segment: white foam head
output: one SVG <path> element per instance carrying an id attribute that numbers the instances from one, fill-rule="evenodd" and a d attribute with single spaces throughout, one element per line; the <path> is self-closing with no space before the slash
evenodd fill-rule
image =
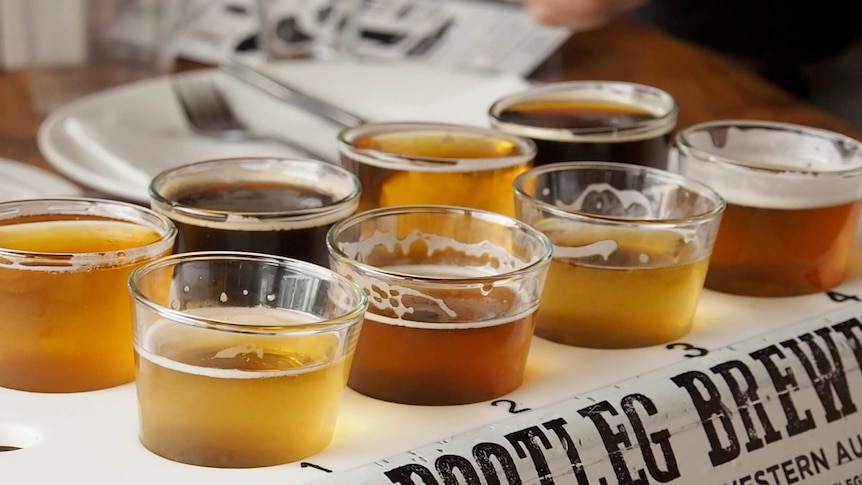
<path id="1" fill-rule="evenodd" d="M 857 141 L 837 133 L 789 124 L 752 121 L 730 120 L 705 123 L 690 127 L 679 134 L 679 170 L 684 174 L 711 186 L 730 203 L 754 207 L 778 209 L 801 209 L 836 206 L 862 199 L 862 145 Z"/>

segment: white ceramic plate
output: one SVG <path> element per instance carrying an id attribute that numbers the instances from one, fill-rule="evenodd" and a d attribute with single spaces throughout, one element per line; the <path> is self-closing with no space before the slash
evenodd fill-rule
<path id="1" fill-rule="evenodd" d="M 152 177 L 164 169 L 199 160 L 240 156 L 289 156 L 297 154 L 276 143 L 226 142 L 202 138 L 191 133 L 171 90 L 168 77 L 160 77 L 114 88 L 79 99 L 57 109 L 44 121 L 39 132 L 39 146 L 46 158 L 58 171 L 81 184 L 120 198 L 142 202 L 147 200 L 147 186 Z M 449 70 L 417 64 L 360 64 L 295 61 L 266 66 L 272 73 L 311 93 L 326 99 L 371 120 L 435 120 L 487 126 L 487 110 L 493 100 L 527 86 L 526 81 L 514 75 L 494 76 L 472 72 Z M 273 132 L 302 142 L 335 160 L 337 156 L 336 138 L 339 128 L 314 116 L 291 107 L 215 69 L 206 69 L 190 74 L 194 76 L 211 77 L 222 86 L 242 118 L 259 130 Z"/>
<path id="2" fill-rule="evenodd" d="M 56 197 L 79 196 L 84 193 L 79 187 L 59 176 L 31 165 L 16 161 L 0 158 L 0 202 L 23 199 L 28 199 L 44 197 Z"/>

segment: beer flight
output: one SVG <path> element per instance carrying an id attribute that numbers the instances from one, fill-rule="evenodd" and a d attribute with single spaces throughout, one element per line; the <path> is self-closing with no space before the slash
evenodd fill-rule
<path id="1" fill-rule="evenodd" d="M 499 398 L 521 386 L 533 337 L 570 346 L 609 349 L 646 347 L 679 339 L 690 331 L 702 288 L 744 296 L 785 297 L 828 290 L 844 279 L 862 202 L 862 153 L 859 141 L 821 129 L 764 121 L 722 120 L 676 129 L 678 107 L 670 94 L 649 86 L 611 81 L 576 81 L 531 88 L 496 101 L 489 109 L 489 128 L 417 121 L 368 123 L 341 131 L 337 139 L 342 165 L 299 159 L 243 158 L 203 161 L 173 168 L 156 176 L 149 185 L 150 208 L 98 199 L 36 199 L 0 203 L 0 387 L 46 393 L 90 391 L 135 381 L 141 442 L 148 450 L 169 460 L 210 467 L 249 468 L 294 462 L 324 450 L 331 440 L 345 386 L 372 398 L 407 405 L 460 405 Z M 680 149 L 678 159 L 670 163 L 673 143 Z"/>

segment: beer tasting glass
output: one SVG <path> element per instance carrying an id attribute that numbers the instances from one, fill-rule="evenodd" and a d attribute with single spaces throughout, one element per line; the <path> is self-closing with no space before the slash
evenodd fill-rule
<path id="1" fill-rule="evenodd" d="M 563 344 L 596 348 L 632 348 L 654 345 L 678 339 L 689 332 L 706 275 L 708 263 L 724 207 L 723 199 L 707 186 L 674 173 L 648 167 L 610 162 L 569 162 L 536 167 L 518 177 L 514 186 L 519 218 L 545 233 L 554 245 L 554 254 L 537 317 L 536 335 Z"/>
<path id="2" fill-rule="evenodd" d="M 709 184 L 719 192 L 728 202 L 711 261 L 705 286 L 716 291 L 747 296 L 774 297 L 800 295 L 829 290 L 844 280 L 860 213 L 862 194 L 862 148 L 860 142 L 840 134 L 810 127 L 765 121 L 735 120 L 718 120 L 688 127 L 678 134 L 680 173 Z"/>
<path id="3" fill-rule="evenodd" d="M 497 398 L 521 386 L 534 328 L 534 319 L 551 254 L 551 243 L 540 232 L 510 217 L 485 211 L 449 206 L 406 206 L 365 211 L 333 226 L 327 237 L 333 270 L 360 284 L 370 299 L 348 386 L 365 395 L 390 402 L 419 405 L 450 405 L 471 403 Z"/>
<path id="4" fill-rule="evenodd" d="M 247 468 L 289 463 L 312 455 L 327 447 L 333 434 L 367 299 L 357 286 L 324 267 L 297 260 L 271 255 L 239 252 L 189 252 L 162 258 L 139 268 L 130 275 L 129 288 L 134 307 L 134 346 L 137 358 L 136 379 L 141 443 L 151 452 L 174 461 L 203 466 L 225 468 Z"/>
<path id="5" fill-rule="evenodd" d="M 171 221 L 143 207 L 114 201 L 78 198 L 56 198 L 12 201 L 0 204 L 0 357 L 0 386 L 33 392 L 78 392 L 108 388 L 132 381 L 134 377 L 134 357 L 132 345 L 131 318 L 126 287 L 127 276 L 135 266 L 169 253 L 177 231 Z"/>
<path id="6" fill-rule="evenodd" d="M 344 130 L 338 135 L 342 165 L 360 178 L 363 189 L 359 210 L 402 205 L 425 204 L 453 205 L 481 209 L 513 216 L 514 210 L 511 194 L 511 184 L 516 176 L 531 167 L 536 151 L 534 142 L 491 129 L 457 124 L 410 122 L 373 122 Z"/>
<path id="7" fill-rule="evenodd" d="M 176 252 L 211 250 L 228 250 L 258 252 L 295 258 L 326 266 L 328 257 L 325 242 L 326 232 L 332 224 L 352 214 L 356 210 L 362 188 L 356 177 L 341 167 L 316 160 L 268 158 L 237 158 L 198 162 L 167 170 L 153 178 L 149 189 L 152 208 L 172 219 L 178 228 Z"/>
<path id="8" fill-rule="evenodd" d="M 674 98 L 668 93 L 655 87 L 627 82 L 609 81 L 571 81 L 554 83 L 532 88 L 501 98 L 489 108 L 491 126 L 508 133 L 532 139 L 538 146 L 535 165 L 573 161 L 604 161 L 629 163 L 666 169 L 672 134 L 677 122 L 678 106 Z"/>

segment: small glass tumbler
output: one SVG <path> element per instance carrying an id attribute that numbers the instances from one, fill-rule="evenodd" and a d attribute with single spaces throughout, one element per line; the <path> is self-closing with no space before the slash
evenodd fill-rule
<path id="1" fill-rule="evenodd" d="M 574 161 L 603 161 L 629 163 L 667 169 L 673 131 L 677 124 L 678 106 L 672 95 L 656 87 L 621 81 L 571 81 L 553 83 L 527 89 L 500 99 L 491 106 L 489 112 L 491 126 L 508 133 L 532 139 L 538 146 L 535 165 Z"/>
<path id="2" fill-rule="evenodd" d="M 34 392 L 78 392 L 107 388 L 130 382 L 134 377 L 134 357 L 132 345 L 131 318 L 126 291 L 126 279 L 134 267 L 170 253 L 177 232 L 170 220 L 140 206 L 107 200 L 75 198 L 12 201 L 0 204 L 0 351 L 0 386 Z"/>
<path id="3" fill-rule="evenodd" d="M 727 207 L 715 246 L 705 284 L 706 288 L 730 294 L 766 297 L 796 296 L 828 290 L 840 284 L 845 278 L 862 205 L 862 143 L 839 133 L 804 126 L 756 120 L 718 120 L 688 127 L 678 134 L 679 170 L 688 177 L 708 183 L 727 200 Z"/>
<path id="4" fill-rule="evenodd" d="M 479 210 L 447 206 L 406 206 L 371 210 L 356 215 L 332 227 L 327 238 L 333 269 L 359 284 L 369 297 L 369 305 L 348 386 L 367 396 L 396 403 L 422 405 L 451 405 L 472 403 L 496 398 L 517 389 L 522 382 L 534 328 L 534 319 L 551 254 L 551 244 L 542 233 L 510 217 Z"/>
<path id="5" fill-rule="evenodd" d="M 363 187 L 359 210 L 403 205 L 426 204 L 452 205 L 487 210 L 513 216 L 514 208 L 511 196 L 511 185 L 516 176 L 531 167 L 537 149 L 532 141 L 487 128 L 445 123 L 415 122 L 372 122 L 343 130 L 338 136 L 342 165 L 358 176 Z"/>
<path id="6" fill-rule="evenodd" d="M 342 167 L 316 160 L 268 158 L 237 158 L 206 161 L 184 165 L 162 172 L 153 179 L 149 188 L 151 207 L 174 221 L 178 229 L 176 252 L 197 251 L 242 251 L 266 253 L 299 259 L 326 266 L 328 261 L 325 239 L 327 230 L 335 223 L 352 214 L 357 208 L 362 188 L 357 178 Z"/>
<path id="7" fill-rule="evenodd" d="M 562 344 L 598 348 L 630 348 L 654 345 L 678 339 L 690 331 L 725 202 L 718 194 L 703 184 L 663 170 L 628 164 L 601 162 L 572 162 L 546 165 L 532 169 L 517 178 L 514 187 L 519 219 L 532 225 L 547 235 L 554 245 L 554 254 L 537 318 L 536 335 Z"/>
<path id="8" fill-rule="evenodd" d="M 189 252 L 160 259 L 134 270 L 128 281 L 134 309 L 134 345 L 137 359 L 136 378 L 141 443 L 152 452 L 170 460 L 207 467 L 244 468 L 268 466 L 301 460 L 326 448 L 332 437 L 367 301 L 360 288 L 329 270 L 309 263 L 270 255 L 236 252 Z"/>

